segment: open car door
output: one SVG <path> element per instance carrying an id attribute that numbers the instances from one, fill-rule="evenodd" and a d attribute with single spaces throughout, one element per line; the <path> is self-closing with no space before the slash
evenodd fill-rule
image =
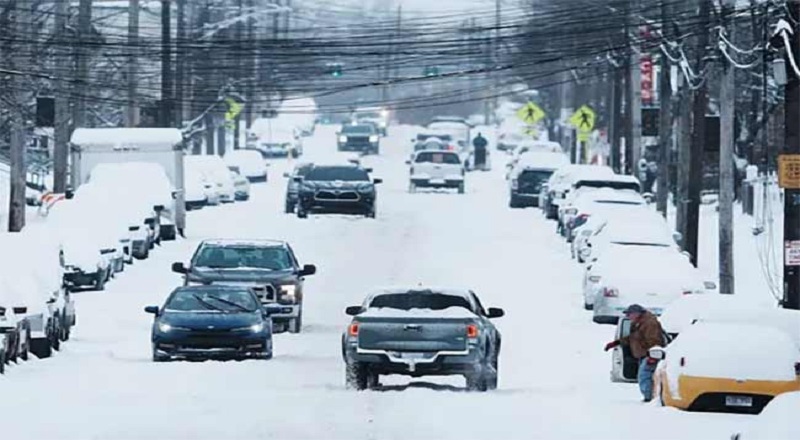
<path id="1" fill-rule="evenodd" d="M 613 349 L 612 356 L 612 363 L 611 378 L 612 382 L 636 382 L 638 375 L 638 361 L 632 356 L 630 348 L 623 345 L 619 345 Z M 631 321 L 626 318 L 620 318 L 617 325 L 615 338 L 618 340 L 623 337 L 629 336 L 631 331 Z"/>

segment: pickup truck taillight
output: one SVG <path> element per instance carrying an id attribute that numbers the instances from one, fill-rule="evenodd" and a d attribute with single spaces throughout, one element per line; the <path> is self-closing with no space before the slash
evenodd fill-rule
<path id="1" fill-rule="evenodd" d="M 348 329 L 348 334 L 352 337 L 356 337 L 358 336 L 359 328 L 359 323 L 355 322 L 351 323 Z"/>
<path id="2" fill-rule="evenodd" d="M 467 337 L 473 339 L 478 337 L 479 333 L 479 329 L 477 325 L 475 324 L 468 324 L 466 328 Z"/>
<path id="3" fill-rule="evenodd" d="M 614 298 L 618 297 L 618 290 L 614 288 L 605 287 L 603 291 L 603 296 L 605 297 Z"/>

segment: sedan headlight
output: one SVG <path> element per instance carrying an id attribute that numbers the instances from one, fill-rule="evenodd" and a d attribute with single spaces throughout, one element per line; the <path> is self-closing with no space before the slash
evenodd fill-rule
<path id="1" fill-rule="evenodd" d="M 288 301 L 292 302 L 296 302 L 296 293 L 297 285 L 284 285 L 280 287 L 281 296 Z"/>
<path id="2" fill-rule="evenodd" d="M 161 322 L 158 325 L 159 330 L 162 332 L 166 333 L 170 332 L 173 328 L 170 324 Z"/>
<path id="3" fill-rule="evenodd" d="M 255 333 L 259 333 L 263 331 L 264 329 L 264 325 L 263 323 L 260 323 L 252 325 L 249 328 L 251 332 Z"/>
<path id="4" fill-rule="evenodd" d="M 374 192 L 374 187 L 370 186 L 363 186 L 358 188 L 358 192 L 362 193 L 363 194 L 370 194 Z"/>
<path id="5" fill-rule="evenodd" d="M 376 135 L 372 135 L 369 137 L 369 141 L 375 143 L 373 142 L 378 142 L 379 138 L 380 137 Z"/>
<path id="6" fill-rule="evenodd" d="M 340 136 L 339 138 L 339 142 L 344 143 L 346 143 L 348 139 L 347 136 Z"/>

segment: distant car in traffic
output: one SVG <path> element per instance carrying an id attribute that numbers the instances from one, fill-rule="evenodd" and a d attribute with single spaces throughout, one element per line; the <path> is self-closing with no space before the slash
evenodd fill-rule
<path id="1" fill-rule="evenodd" d="M 407 162 L 410 166 L 409 171 L 410 176 L 409 191 L 413 193 L 419 188 L 450 188 L 455 189 L 462 195 L 465 191 L 465 168 L 458 154 L 450 151 L 430 150 L 417 151 L 411 160 Z"/>
<path id="2" fill-rule="evenodd" d="M 311 163 L 300 163 L 290 172 L 285 172 L 283 177 L 287 178 L 287 187 L 285 197 L 285 207 L 284 212 L 288 214 L 294 213 L 299 199 L 299 188 L 302 178 L 310 171 L 313 166 Z M 298 177 L 301 179 L 295 179 Z"/>
<path id="3" fill-rule="evenodd" d="M 367 154 L 379 154 L 380 150 L 380 136 L 377 130 L 373 124 L 363 123 L 354 123 L 352 124 L 345 124 L 337 134 L 338 147 L 338 151 L 352 151 Z"/>
<path id="4" fill-rule="evenodd" d="M 152 361 L 161 362 L 177 359 L 248 359 L 271 359 L 273 355 L 272 328 L 271 312 L 280 306 L 262 307 L 255 293 L 245 286 L 209 286 L 179 287 L 171 293 L 162 307 L 148 306 L 144 311 L 155 315 L 151 333 Z"/>
<path id="5" fill-rule="evenodd" d="M 299 333 L 302 329 L 304 293 L 303 289 L 305 277 L 316 274 L 316 267 L 312 265 L 301 266 L 292 248 L 286 242 L 270 240 L 204 240 L 197 248 L 188 266 L 176 261 L 172 266 L 172 271 L 184 275 L 184 285 L 226 285 L 247 286 L 255 292 L 263 305 L 278 304 L 282 308 L 271 316 L 277 331 L 287 330 L 291 333 Z"/>
<path id="6" fill-rule="evenodd" d="M 476 294 L 469 290 L 414 287 L 381 290 L 368 296 L 362 305 L 347 308 L 346 313 L 353 317 L 342 338 L 342 351 L 346 367 L 346 382 L 348 387 L 360 390 L 376 388 L 379 384 L 380 375 L 396 374 L 417 377 L 443 375 L 464 375 L 469 390 L 484 391 L 498 388 L 498 363 L 501 346 L 501 334 L 489 320 L 504 316 L 503 310 L 494 308 L 484 309 Z"/>
<path id="7" fill-rule="evenodd" d="M 509 188 L 509 208 L 523 208 L 529 206 L 539 206 L 539 196 L 545 183 L 557 169 L 569 163 L 568 159 L 563 153 L 537 152 L 522 157 L 518 163 L 511 170 L 509 176 L 510 183 Z"/>
<path id="8" fill-rule="evenodd" d="M 262 153 L 255 149 L 239 149 L 226 152 L 224 159 L 229 168 L 234 168 L 243 176 L 251 182 L 266 182 L 268 178 L 267 164 L 264 160 Z"/>
<path id="9" fill-rule="evenodd" d="M 353 120 L 370 122 L 375 126 L 380 136 L 387 136 L 388 132 L 389 118 L 390 114 L 388 110 L 378 107 L 370 107 L 366 108 L 360 108 L 355 111 L 353 115 Z"/>
<path id="10" fill-rule="evenodd" d="M 234 182 L 235 194 L 235 201 L 245 201 L 249 200 L 251 187 L 250 180 L 241 174 L 238 167 L 229 167 L 231 170 L 231 176 Z"/>
<path id="11" fill-rule="evenodd" d="M 603 178 L 610 178 L 614 176 L 614 172 L 610 167 L 584 164 L 570 164 L 562 167 L 555 171 L 548 180 L 547 184 L 542 187 L 547 191 L 542 195 L 540 205 L 544 212 L 547 219 L 558 219 L 558 211 L 561 203 L 573 189 L 574 183 L 580 179 Z"/>
<path id="12" fill-rule="evenodd" d="M 295 176 L 294 178 L 299 184 L 297 211 L 298 218 L 304 218 L 313 213 L 331 213 L 361 215 L 371 218 L 376 216 L 377 193 L 376 185 L 382 183 L 382 179 L 371 179 L 368 169 L 355 165 L 314 165 L 305 176 Z"/>

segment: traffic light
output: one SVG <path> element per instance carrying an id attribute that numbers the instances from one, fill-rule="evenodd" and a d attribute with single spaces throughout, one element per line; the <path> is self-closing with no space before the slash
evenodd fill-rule
<path id="1" fill-rule="evenodd" d="M 326 72 L 332 76 L 332 77 L 337 78 L 341 77 L 343 74 L 343 67 L 341 63 L 327 63 L 326 66 Z"/>

